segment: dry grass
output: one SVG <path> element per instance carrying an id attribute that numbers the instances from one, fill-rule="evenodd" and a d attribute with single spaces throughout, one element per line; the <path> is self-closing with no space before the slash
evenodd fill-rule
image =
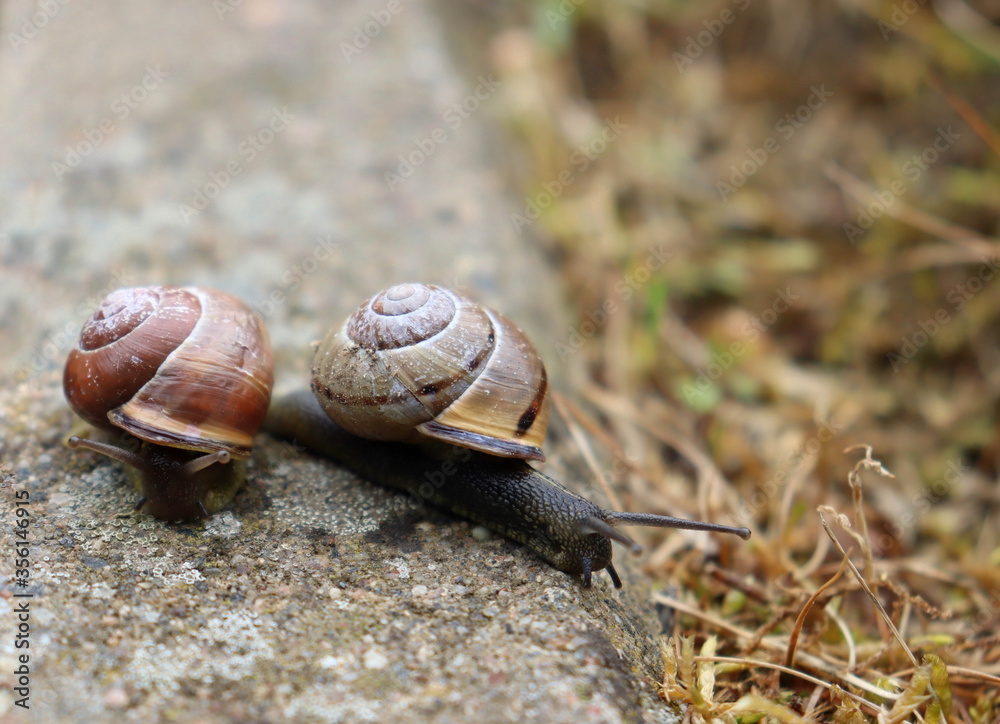
<path id="1" fill-rule="evenodd" d="M 577 4 L 553 0 L 529 5 L 489 43 L 491 67 L 504 82 L 503 113 L 525 152 L 519 170 L 526 198 L 524 219 L 562 267 L 579 322 L 557 345 L 561 355 L 583 362 L 594 382 L 563 410 L 595 450 L 619 461 L 604 478 L 622 507 L 749 525 L 755 533 L 750 543 L 694 535 L 648 533 L 647 569 L 664 587 L 657 599 L 677 612 L 666 654 L 665 698 L 686 702 L 690 720 L 996 722 L 1000 716 L 1000 440 L 997 415 L 1000 386 L 1000 287 L 996 267 L 1000 213 L 1000 3 L 753 0 L 715 3 L 590 0 Z"/>

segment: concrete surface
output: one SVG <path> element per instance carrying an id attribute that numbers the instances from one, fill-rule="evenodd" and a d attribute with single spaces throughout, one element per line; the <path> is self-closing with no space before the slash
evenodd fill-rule
<path id="1" fill-rule="evenodd" d="M 120 466 L 61 445 L 73 422 L 61 392 L 61 366 L 82 324 L 108 290 L 145 283 L 204 284 L 233 292 L 258 308 L 270 328 L 282 388 L 304 384 L 311 342 L 379 287 L 410 279 L 449 284 L 500 308 L 529 331 L 559 380 L 553 348 L 564 325 L 552 274 L 529 240 L 512 232 L 503 180 L 491 165 L 490 97 L 503 91 L 488 78 L 460 75 L 444 49 L 442 21 L 425 2 L 280 3 L 269 0 L 202 0 L 166 4 L 22 0 L 3 3 L 0 60 L 0 450 L 4 465 L 0 491 L 0 722 L 235 721 L 632 721 L 670 718 L 655 702 L 657 657 L 644 585 L 619 555 L 630 588 L 615 594 L 602 574 L 593 593 L 517 546 L 445 514 L 412 510 L 404 497 L 370 486 L 333 466 L 261 436 L 246 489 L 231 507 L 203 524 L 171 525 L 131 512 L 132 494 Z M 30 712 L 16 707 L 15 607 L 30 601 Z M 13 581 L 17 507 L 28 509 L 30 586 L 20 590 Z M 409 174 L 399 155 L 415 160 Z"/>

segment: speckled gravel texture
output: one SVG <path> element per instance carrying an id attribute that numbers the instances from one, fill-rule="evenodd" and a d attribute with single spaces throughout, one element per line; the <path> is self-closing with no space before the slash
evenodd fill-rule
<path id="1" fill-rule="evenodd" d="M 231 506 L 204 523 L 168 524 L 131 511 L 136 497 L 119 465 L 61 445 L 74 423 L 61 390 L 61 366 L 78 330 L 102 295 L 119 286 L 150 283 L 201 284 L 226 289 L 257 307 L 269 326 L 283 390 L 305 383 L 312 342 L 375 290 L 408 278 L 447 284 L 499 308 L 529 331 L 558 381 L 569 375 L 552 350 L 567 331 L 552 273 L 528 235 L 517 235 L 507 220 L 513 204 L 491 159 L 502 152 L 486 102 L 455 129 L 445 122 L 446 109 L 470 94 L 479 80 L 458 71 L 443 42 L 448 20 L 422 1 L 405 2 L 365 48 L 347 59 L 343 47 L 388 2 L 280 3 L 267 0 L 187 0 L 175 3 L 56 1 L 42 23 L 38 3 L 20 0 L 3 5 L 0 74 L 0 449 L 4 465 L 0 505 L 0 722 L 199 722 L 522 721 L 559 722 L 672 721 L 674 715 L 655 700 L 658 653 L 647 587 L 617 552 L 627 590 L 616 593 L 603 573 L 589 592 L 521 547 L 445 513 L 415 509 L 407 497 L 369 485 L 333 465 L 261 435 L 250 463 L 248 484 Z M 14 572 L 15 490 L 30 492 L 31 711 L 14 707 Z M 391 190 L 383 176 L 439 126 L 447 134 L 411 176 Z M 548 472 L 575 480 L 586 475 L 556 426 Z M 182 207 L 217 182 L 221 188 L 205 207 L 190 215 Z M 231 162 L 240 169 L 221 182 Z"/>

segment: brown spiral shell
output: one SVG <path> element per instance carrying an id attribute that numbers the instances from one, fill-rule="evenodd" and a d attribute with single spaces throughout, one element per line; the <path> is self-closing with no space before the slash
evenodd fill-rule
<path id="1" fill-rule="evenodd" d="M 224 449 L 240 459 L 250 455 L 253 437 L 264 419 L 273 383 L 273 360 L 268 335 L 258 315 L 237 298 L 212 288 L 152 286 L 116 290 L 106 297 L 83 328 L 77 347 L 69 354 L 64 373 L 64 391 L 72 409 L 91 424 L 104 429 L 121 428 L 146 441 L 165 446 L 210 452 Z"/>
<path id="2" fill-rule="evenodd" d="M 415 432 L 454 444 L 501 456 L 545 460 L 540 448 L 548 425 L 549 407 L 547 373 L 534 347 L 521 330 L 495 311 L 480 306 L 448 289 L 414 283 L 396 285 L 372 297 L 356 310 L 341 329 L 332 331 L 318 348 L 313 367 L 313 390 L 324 409 L 341 427 L 364 438 L 384 440 L 412 440 Z"/>

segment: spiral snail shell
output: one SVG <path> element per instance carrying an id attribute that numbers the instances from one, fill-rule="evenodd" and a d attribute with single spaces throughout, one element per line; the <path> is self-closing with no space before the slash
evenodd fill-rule
<path id="1" fill-rule="evenodd" d="M 330 333 L 317 349 L 313 370 L 313 389 L 328 415 L 347 431 L 370 440 L 412 440 L 419 434 L 494 455 L 544 461 L 541 449 L 549 418 L 548 381 L 543 363 L 524 333 L 503 316 L 447 289 L 409 282 L 380 292 L 361 305 L 341 328 Z"/>
<path id="2" fill-rule="evenodd" d="M 267 333 L 258 316 L 237 298 L 215 289 L 153 286 L 116 290 L 107 296 L 83 327 L 78 344 L 69 354 L 64 372 L 64 392 L 72 410 L 96 427 L 109 431 L 122 430 L 143 441 L 138 452 L 73 436 L 67 444 L 97 451 L 134 467 L 140 475 L 138 484 L 143 496 L 137 506 L 157 517 L 172 519 L 204 517 L 228 502 L 243 483 L 242 465 L 214 465 L 249 457 L 253 438 L 267 412 L 273 380 L 273 360 Z"/>

